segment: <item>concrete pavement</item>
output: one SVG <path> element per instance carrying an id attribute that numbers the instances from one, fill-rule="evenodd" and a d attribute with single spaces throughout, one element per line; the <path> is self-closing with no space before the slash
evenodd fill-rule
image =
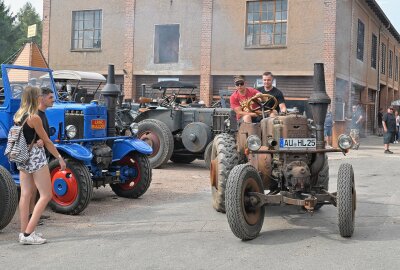
<path id="1" fill-rule="evenodd" d="M 293 206 L 270 206 L 266 208 L 266 216 L 261 234 L 255 240 L 242 242 L 231 233 L 225 215 L 215 212 L 211 205 L 208 173 L 201 160 L 189 165 L 174 166 L 170 163 L 164 170 L 155 170 L 152 186 L 140 200 L 128 200 L 115 197 L 108 188 L 96 190 L 94 198 L 86 211 L 81 216 L 67 216 L 51 213 L 51 219 L 40 229 L 49 239 L 49 243 L 41 246 L 22 246 L 17 243 L 18 219 L 14 219 L 12 224 L 0 233 L 0 265 L 1 269 L 147 269 L 332 269 L 397 269 L 400 264 L 400 190 L 399 182 L 400 144 L 390 146 L 395 155 L 383 154 L 382 137 L 372 136 L 362 139 L 360 150 L 351 152 L 345 157 L 339 153 L 330 153 L 330 190 L 335 192 L 338 166 L 346 161 L 354 167 L 357 192 L 356 228 L 353 237 L 348 239 L 340 237 L 337 224 L 337 209 L 332 206 L 325 206 L 312 216 Z M 179 183 L 178 187 L 171 183 Z"/>

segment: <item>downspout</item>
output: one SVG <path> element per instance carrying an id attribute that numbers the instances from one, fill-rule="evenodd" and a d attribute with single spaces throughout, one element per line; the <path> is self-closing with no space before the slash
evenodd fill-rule
<path id="1" fill-rule="evenodd" d="M 380 48 L 381 44 L 380 40 L 381 36 L 381 29 L 382 25 L 380 23 L 379 29 L 377 45 L 377 88 L 375 100 L 375 110 L 374 114 L 375 118 L 373 119 L 377 120 L 378 109 L 380 105 L 380 94 L 379 96 L 380 90 L 380 60 L 381 52 L 379 48 Z M 378 126 L 378 125 L 377 121 L 374 121 L 374 130 L 377 130 Z"/>

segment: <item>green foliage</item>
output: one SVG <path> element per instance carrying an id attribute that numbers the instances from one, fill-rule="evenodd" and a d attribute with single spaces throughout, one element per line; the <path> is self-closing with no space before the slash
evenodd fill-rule
<path id="1" fill-rule="evenodd" d="M 17 44 L 19 47 L 30 40 L 30 37 L 29 39 L 27 38 L 28 26 L 35 24 L 37 25 L 37 35 L 34 39 L 39 46 L 40 47 L 41 47 L 42 35 L 42 22 L 37 12 L 30 2 L 27 2 L 19 11 L 17 14 L 17 24 L 19 33 L 19 37 L 17 41 Z"/>
<path id="2" fill-rule="evenodd" d="M 16 21 L 16 17 L 12 15 L 8 7 L 7 8 L 2 0 L 0 0 L 0 63 L 2 63 L 8 59 L 13 53 L 18 50 L 18 46 L 16 42 L 18 38 L 18 29 L 15 23 Z"/>
<path id="3" fill-rule="evenodd" d="M 39 15 L 36 11 L 34 7 L 29 2 L 24 5 L 15 16 L 11 13 L 9 8 L 4 4 L 3 0 L 0 0 L 0 64 L 11 59 L 9 58 L 16 54 L 24 43 L 31 41 L 32 40 L 27 38 L 28 25 L 29 26 L 37 23 L 37 36 L 33 39 L 41 48 L 42 32 L 42 22 Z"/>

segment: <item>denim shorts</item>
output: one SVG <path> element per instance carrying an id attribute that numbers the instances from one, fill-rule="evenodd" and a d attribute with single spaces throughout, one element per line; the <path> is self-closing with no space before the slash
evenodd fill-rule
<path id="1" fill-rule="evenodd" d="M 393 143 L 394 142 L 394 138 L 395 132 L 387 132 L 385 133 L 384 133 L 383 137 L 384 141 L 384 145 L 385 144 Z"/>

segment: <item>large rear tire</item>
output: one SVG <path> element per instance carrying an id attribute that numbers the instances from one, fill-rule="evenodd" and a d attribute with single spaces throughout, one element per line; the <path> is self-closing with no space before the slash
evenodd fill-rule
<path id="1" fill-rule="evenodd" d="M 260 207 L 254 207 L 250 202 L 249 192 L 255 192 L 264 194 L 264 190 L 261 178 L 255 168 L 248 164 L 242 164 L 234 167 L 229 176 L 226 189 L 226 213 L 229 225 L 234 235 L 243 240 L 250 240 L 256 238 L 261 230 L 264 220 L 265 210 L 264 206 Z"/>
<path id="2" fill-rule="evenodd" d="M 18 196 L 17 187 L 11 175 L 4 167 L 0 165 L 0 231 L 4 228 L 9 224 L 13 217 L 15 213 L 18 203 Z"/>
<path id="3" fill-rule="evenodd" d="M 236 146 L 235 139 L 231 135 L 227 134 L 218 134 L 214 139 L 211 156 L 211 164 L 210 173 L 212 196 L 213 202 L 213 206 L 216 211 L 225 213 L 225 196 L 226 182 L 228 178 L 230 172 L 234 166 L 238 164 L 238 154 L 236 150 Z"/>
<path id="4" fill-rule="evenodd" d="M 137 137 L 141 139 L 151 146 L 154 152 L 149 156 L 150 163 L 152 168 L 158 168 L 168 162 L 172 155 L 174 147 L 174 143 L 172 134 L 170 130 L 166 124 L 158 120 L 154 119 L 147 119 L 139 122 L 139 131 Z"/>
<path id="5" fill-rule="evenodd" d="M 152 172 L 150 163 L 149 158 L 145 155 L 137 152 L 129 155 L 125 157 L 116 164 L 120 167 L 120 176 L 121 178 L 125 177 L 126 179 L 125 183 L 115 184 L 111 184 L 111 187 L 115 194 L 121 197 L 130 198 L 138 198 L 144 194 L 148 189 L 150 185 L 152 178 Z"/>
<path id="6" fill-rule="evenodd" d="M 354 231 L 355 216 L 356 204 L 356 193 L 353 169 L 351 165 L 347 163 L 340 165 L 338 174 L 337 187 L 337 195 L 338 221 L 339 230 L 342 237 L 351 237 Z"/>
<path id="7" fill-rule="evenodd" d="M 49 163 L 49 167 L 51 178 L 53 198 L 49 204 L 53 211 L 64 214 L 76 215 L 83 211 L 88 205 L 92 197 L 93 191 L 93 185 L 90 173 L 87 167 L 82 162 L 71 159 L 66 159 L 66 170 L 60 171 L 59 161 L 55 159 Z"/>

